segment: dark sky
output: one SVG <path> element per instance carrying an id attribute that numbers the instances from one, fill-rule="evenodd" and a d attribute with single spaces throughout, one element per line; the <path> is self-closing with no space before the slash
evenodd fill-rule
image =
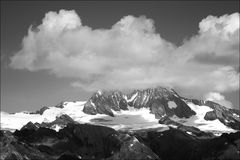
<path id="1" fill-rule="evenodd" d="M 174 1 L 166 2 L 159 2 L 155 1 L 147 2 L 142 1 L 136 2 L 123 1 L 121 2 L 97 2 L 99 1 L 81 2 L 76 1 L 70 2 L 56 1 L 32 2 L 28 1 L 24 2 L 1 2 L 1 110 L 9 112 L 14 112 L 24 110 L 36 110 L 45 105 L 54 105 L 62 101 L 69 100 L 84 100 L 91 95 L 91 92 L 87 92 L 79 88 L 75 88 L 70 86 L 71 79 L 67 78 L 58 78 L 43 71 L 32 72 L 21 70 L 15 70 L 8 67 L 10 57 L 21 48 L 21 41 L 26 34 L 30 25 L 36 26 L 40 24 L 43 17 L 49 11 L 57 11 L 61 9 L 74 9 L 81 18 L 83 24 L 90 26 L 94 29 L 97 28 L 109 28 L 124 16 L 129 15 L 139 16 L 143 15 L 154 20 L 155 24 L 156 30 L 163 38 L 179 46 L 185 40 L 198 32 L 198 25 L 201 20 L 209 15 L 219 16 L 236 12 L 239 12 L 239 2 L 235 1 L 225 1 L 219 2 L 215 1 L 209 2 L 205 1 L 199 2 L 193 2 L 189 1 L 183 2 Z M 226 98 L 234 104 L 239 106 L 239 101 L 238 99 L 239 91 L 225 94 Z"/>

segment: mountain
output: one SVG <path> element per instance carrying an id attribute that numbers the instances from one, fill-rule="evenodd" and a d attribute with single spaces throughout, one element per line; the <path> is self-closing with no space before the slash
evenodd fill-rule
<path id="1" fill-rule="evenodd" d="M 34 123 L 36 122 L 40 124 L 43 122 L 45 123 L 52 122 L 55 124 L 50 126 L 58 130 L 66 125 L 62 120 L 58 121 L 61 115 L 67 115 L 75 121 L 79 123 L 86 123 L 104 125 L 116 129 L 130 129 L 157 128 L 161 127 L 166 129 L 170 125 L 175 125 L 173 124 L 169 124 L 169 121 L 178 123 L 184 126 L 194 127 L 202 131 L 209 132 L 216 134 L 220 134 L 228 132 L 232 132 L 239 130 L 240 122 L 240 110 L 229 109 L 214 102 L 194 99 L 190 99 L 181 96 L 172 89 L 169 89 L 161 87 L 153 88 L 139 90 L 133 90 L 128 93 L 124 93 L 120 91 L 97 91 L 85 102 L 78 101 L 72 102 L 62 102 L 55 106 L 50 107 L 45 106 L 36 112 L 22 112 L 10 114 L 1 111 L 1 128 L 11 130 L 21 129 L 23 125 L 27 124 L 30 121 Z M 169 118 L 168 122 L 164 121 Z M 57 123 L 53 122 L 57 120 Z"/>
<path id="2" fill-rule="evenodd" d="M 211 101 L 206 101 L 186 98 L 181 96 L 172 89 L 159 87 L 140 90 L 134 90 L 127 93 L 119 91 L 97 91 L 86 101 L 62 102 L 54 106 L 45 106 L 35 112 L 29 112 L 25 111 L 11 114 L 5 112 L 1 112 L 1 129 L 0 134 L 1 160 L 15 159 L 20 160 L 24 159 L 53 160 L 103 159 L 107 160 L 128 159 L 159 159 L 163 160 L 192 159 L 200 160 L 209 159 L 239 159 L 240 147 L 240 111 L 235 109 L 230 109 Z"/>
<path id="3" fill-rule="evenodd" d="M 104 92 L 99 91 L 93 94 L 91 98 L 87 102 L 84 107 L 83 111 L 88 114 L 98 114 L 96 113 L 111 115 L 109 116 L 114 116 L 112 110 L 117 111 L 124 110 L 128 110 L 128 106 L 133 107 L 138 109 L 143 108 L 149 108 L 152 114 L 154 114 L 156 118 L 160 118 L 164 116 L 171 116 L 175 115 L 181 118 L 188 118 L 191 116 L 196 114 L 177 94 L 174 90 L 167 90 L 166 88 L 158 87 L 159 88 L 154 88 L 142 90 L 135 90 L 129 94 L 125 94 L 119 91 L 102 91 Z"/>
<path id="4" fill-rule="evenodd" d="M 205 106 L 209 111 L 205 112 L 204 119 L 206 121 L 211 121 L 218 120 L 225 125 L 233 129 L 240 130 L 240 115 L 239 110 L 229 109 L 214 102 L 192 99 L 188 99 L 180 96 L 172 89 L 168 89 L 161 87 L 152 88 L 141 90 L 135 90 L 127 94 L 125 94 L 119 91 L 98 91 L 92 95 L 92 97 L 88 100 L 84 106 L 83 112 L 93 115 L 100 114 L 104 114 L 115 117 L 113 111 L 128 110 L 130 106 L 136 109 L 147 108 L 150 110 L 150 113 L 154 114 L 156 119 L 159 119 L 167 117 L 187 118 L 193 117 L 199 113 L 196 112 L 203 112 L 200 111 L 202 107 L 195 108 L 188 105 L 190 103 L 199 106 Z"/>

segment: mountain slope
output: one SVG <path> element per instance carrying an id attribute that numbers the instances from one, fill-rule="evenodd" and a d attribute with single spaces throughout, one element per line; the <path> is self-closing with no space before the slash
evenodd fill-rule
<path id="1" fill-rule="evenodd" d="M 29 122 L 42 124 L 42 126 L 52 128 L 58 131 L 60 129 L 65 127 L 69 120 L 69 118 L 81 124 L 87 123 L 107 126 L 117 130 L 134 130 L 154 128 L 161 128 L 161 130 L 165 130 L 172 125 L 163 120 L 167 118 L 172 122 L 176 122 L 187 127 L 194 127 L 202 131 L 214 133 L 216 135 L 220 135 L 223 133 L 235 132 L 239 130 L 240 118 L 239 110 L 228 109 L 216 103 L 210 101 L 206 101 L 184 98 L 177 94 L 174 90 L 160 87 L 141 90 L 134 90 L 127 94 L 120 91 L 98 91 L 91 96 L 87 102 L 76 101 L 74 102 L 63 102 L 55 106 L 42 108 L 38 111 L 34 112 L 22 112 L 10 114 L 1 111 L 1 128 L 7 130 L 13 131 L 20 128 Z M 60 117 L 63 115 L 67 115 L 65 117 Z"/>
<path id="2" fill-rule="evenodd" d="M 225 107 L 220 105 L 220 104 L 210 101 L 205 101 L 193 99 L 191 100 L 192 99 L 188 100 L 187 101 L 191 102 L 196 105 L 203 106 L 207 106 L 211 108 L 213 110 L 207 112 L 204 117 L 205 120 L 212 121 L 217 119 L 225 125 L 237 130 L 240 130 L 240 111 L 235 109 L 229 109 Z"/>
<path id="3" fill-rule="evenodd" d="M 138 109 L 143 108 L 149 108 L 151 112 L 155 115 L 156 118 L 160 118 L 166 115 L 171 116 L 175 115 L 181 118 L 188 118 L 191 116 L 196 114 L 176 93 L 176 92 L 172 90 L 168 90 L 165 88 L 159 87 L 157 88 L 141 90 L 135 90 L 128 94 L 124 94 L 119 91 L 105 91 L 101 92 L 99 91 L 93 94 L 91 98 L 87 102 L 84 107 L 83 111 L 88 114 L 98 114 L 96 113 L 111 115 L 109 116 L 114 116 L 112 110 L 117 111 L 124 110 L 128 110 L 127 106 L 133 107 Z"/>
<path id="4" fill-rule="evenodd" d="M 150 113 L 154 114 L 156 119 L 160 119 L 166 117 L 173 118 L 173 120 L 188 122 L 187 125 L 199 127 L 202 124 L 206 126 L 200 128 L 211 130 L 217 130 L 217 125 L 222 130 L 228 130 L 225 126 L 236 130 L 240 130 L 240 115 L 238 110 L 229 109 L 216 103 L 210 101 L 206 101 L 193 99 L 188 99 L 180 96 L 172 89 L 168 89 L 160 87 L 156 87 L 158 88 L 153 88 L 141 90 L 135 90 L 127 94 L 125 94 L 119 91 L 98 91 L 92 95 L 92 97 L 88 100 L 84 106 L 83 111 L 88 114 L 94 115 L 99 114 L 104 114 L 115 117 L 114 112 L 118 112 L 122 110 L 126 111 L 132 108 L 137 109 L 148 108 Z"/>

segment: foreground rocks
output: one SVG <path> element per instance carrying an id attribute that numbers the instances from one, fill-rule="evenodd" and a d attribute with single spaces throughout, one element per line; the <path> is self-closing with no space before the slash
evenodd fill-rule
<path id="1" fill-rule="evenodd" d="M 18 130 L 13 133 L 6 131 L 1 131 L 1 148 L 6 148 L 1 151 L 1 159 L 55 159 L 102 159 L 160 159 L 156 154 L 152 152 L 150 148 L 139 142 L 136 138 L 125 133 L 120 133 L 111 128 L 86 124 L 80 124 L 68 123 L 65 128 L 61 129 L 57 132 L 49 128 L 39 127 L 40 128 L 35 127 L 34 128 L 35 124 L 29 124 L 23 128 L 19 132 Z"/>
<path id="2" fill-rule="evenodd" d="M 160 132 L 153 131 L 147 132 L 137 132 L 133 134 L 139 139 L 139 141 L 145 144 L 151 148 L 153 152 L 154 152 L 162 159 L 168 160 L 191 159 L 197 160 L 208 159 L 236 159 L 236 160 L 240 158 L 239 154 L 240 152 L 240 132 L 228 134 L 224 134 L 219 137 L 209 138 L 199 138 L 188 134 L 178 129 L 170 128 L 171 129 L 166 131 Z"/>
<path id="3" fill-rule="evenodd" d="M 41 152 L 40 150 L 33 146 L 27 143 L 21 142 L 23 141 L 18 140 L 18 137 L 14 136 L 11 132 L 7 131 L 0 131 L 0 146 L 1 150 L 0 159 L 3 160 L 17 160 L 30 159 L 43 160 L 44 158 L 47 159 L 52 159 L 48 155 Z"/>
<path id="4" fill-rule="evenodd" d="M 127 132 L 129 131 L 117 131 L 108 127 L 85 124 L 69 123 L 65 127 L 57 132 L 49 128 L 42 127 L 35 124 L 30 123 L 21 129 L 12 133 L 8 131 L 0 131 L 1 160 L 13 159 L 22 160 L 22 159 L 55 160 L 68 159 L 66 160 L 89 159 L 114 159 L 160 159 L 164 160 L 191 159 L 239 159 L 240 147 L 240 132 L 227 134 L 217 137 L 205 134 L 200 131 L 193 128 L 186 128 L 175 122 L 178 128 L 170 128 L 167 130 L 160 132 L 156 129 L 142 130 Z M 175 124 L 166 118 L 165 123 Z"/>

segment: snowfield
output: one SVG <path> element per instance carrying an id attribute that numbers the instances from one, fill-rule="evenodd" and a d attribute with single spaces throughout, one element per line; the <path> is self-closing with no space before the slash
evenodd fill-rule
<path id="1" fill-rule="evenodd" d="M 45 122 L 51 122 L 55 120 L 57 116 L 64 114 L 68 115 L 74 120 L 80 123 L 87 123 L 107 126 L 117 130 L 122 130 L 127 129 L 134 130 L 152 128 L 162 128 L 163 130 L 168 129 L 168 125 L 159 124 L 158 122 L 159 120 L 155 118 L 155 115 L 150 113 L 150 109 L 146 108 L 137 109 L 132 107 L 128 107 L 129 110 L 122 110 L 117 112 L 112 110 L 115 116 L 115 117 L 108 116 L 103 114 L 99 114 L 93 115 L 86 114 L 82 111 L 84 107 L 85 101 L 77 101 L 75 102 L 64 102 L 63 108 L 51 107 L 44 111 L 42 115 L 38 114 L 31 114 L 27 112 L 22 112 L 11 114 L 5 112 L 1 112 L 1 129 L 13 131 L 17 129 L 21 129 L 22 126 L 26 124 L 30 121 L 34 123 L 36 122 L 40 123 Z M 179 118 L 175 116 L 170 118 L 179 123 L 189 126 L 193 126 L 198 128 L 203 131 L 207 131 L 212 132 L 216 134 L 220 134 L 226 132 L 235 132 L 235 130 L 229 128 L 222 123 L 218 120 L 208 121 L 203 119 L 205 115 L 208 111 L 212 111 L 211 107 L 205 106 L 199 106 L 192 103 L 188 103 L 189 107 L 196 112 L 196 115 L 189 118 Z M 54 130 L 59 130 L 59 126 L 55 126 Z M 174 107 L 174 103 L 170 105 Z"/>
<path id="2" fill-rule="evenodd" d="M 1 129 L 13 131 L 17 129 L 20 129 L 26 124 L 30 121 L 34 123 L 36 122 L 40 123 L 45 122 L 51 122 L 55 120 L 57 116 L 59 116 L 63 114 L 67 114 L 69 116 L 74 120 L 80 123 L 88 123 L 93 124 L 104 125 L 113 128 L 117 130 L 124 129 L 134 129 L 132 130 L 139 129 L 153 128 L 162 127 L 167 127 L 166 125 L 162 125 L 158 123 L 158 121 L 153 114 L 150 114 L 150 110 L 145 108 L 141 109 L 135 109 L 130 106 L 128 111 L 123 111 L 123 110 L 119 112 L 113 111 L 115 117 L 111 117 L 103 114 L 92 115 L 86 114 L 82 111 L 85 103 L 85 101 L 78 101 L 76 102 L 64 102 L 64 108 L 50 107 L 46 110 L 44 112 L 42 115 L 38 114 L 31 114 L 26 112 L 22 112 L 11 114 L 5 112 L 1 112 Z M 59 127 L 56 126 L 55 130 L 59 130 Z"/>

